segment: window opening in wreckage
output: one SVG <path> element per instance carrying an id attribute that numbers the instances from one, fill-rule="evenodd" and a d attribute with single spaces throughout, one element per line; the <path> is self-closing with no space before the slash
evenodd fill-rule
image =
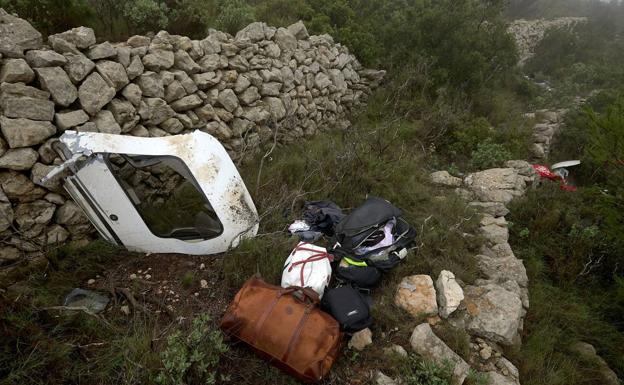
<path id="1" fill-rule="evenodd" d="M 122 154 L 104 154 L 105 163 L 150 231 L 156 236 L 162 238 L 173 238 L 187 241 L 200 240 L 206 240 L 218 237 L 223 233 L 224 228 L 210 202 L 204 194 L 186 164 L 180 159 L 174 156 L 142 156 Z"/>

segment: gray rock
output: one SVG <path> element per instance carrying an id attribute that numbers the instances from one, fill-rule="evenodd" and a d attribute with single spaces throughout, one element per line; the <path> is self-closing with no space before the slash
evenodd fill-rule
<path id="1" fill-rule="evenodd" d="M 23 203 L 18 205 L 15 210 L 15 221 L 17 224 L 20 233 L 30 232 L 29 236 L 35 236 L 41 233 L 52 219 L 56 209 L 55 205 L 44 200 L 38 200 L 30 203 Z"/>
<path id="2" fill-rule="evenodd" d="M 161 77 L 159 74 L 152 72 L 146 72 L 138 78 L 135 82 L 140 88 L 144 97 L 163 98 L 164 96 L 164 85 Z"/>
<path id="3" fill-rule="evenodd" d="M 42 67 L 53 67 L 62 66 L 66 64 L 67 60 L 64 56 L 54 51 L 50 50 L 31 50 L 26 53 L 26 60 L 30 66 L 35 68 Z"/>
<path id="4" fill-rule="evenodd" d="M 29 86 L 27 86 L 22 83 L 0 83 L 0 101 L 1 101 L 7 98 L 18 98 L 22 97 L 33 98 L 37 99 L 48 100 L 50 96 L 49 92 L 45 91 Z"/>
<path id="5" fill-rule="evenodd" d="M 264 96 L 279 96 L 282 85 L 281 83 L 273 82 L 268 82 L 270 83 L 266 83 L 262 84 L 260 91 L 260 94 Z"/>
<path id="6" fill-rule="evenodd" d="M 15 149 L 9 149 L 4 155 L 0 156 L 0 168 L 15 170 L 29 170 L 36 162 L 38 158 L 38 153 L 34 150 L 30 148 L 19 148 Z"/>
<path id="7" fill-rule="evenodd" d="M 115 48 L 110 42 L 105 42 L 100 44 L 95 45 L 90 48 L 87 53 L 87 57 L 92 60 L 97 60 L 116 57 L 117 53 Z"/>
<path id="8" fill-rule="evenodd" d="M 87 122 L 77 127 L 76 126 L 75 131 L 80 132 L 98 132 L 97 125 L 93 122 Z"/>
<path id="9" fill-rule="evenodd" d="M 22 173 L 14 171 L 0 171 L 0 186 L 5 195 L 13 202 L 18 202 L 22 203 L 27 202 L 31 202 L 43 197 L 48 192 L 45 190 L 37 186 L 28 178 Z"/>
<path id="10" fill-rule="evenodd" d="M 80 52 L 75 45 L 63 39 L 56 36 L 49 36 L 48 41 L 53 50 L 59 53 L 63 54 L 68 53 L 79 54 Z"/>
<path id="11" fill-rule="evenodd" d="M 298 45 L 297 43 L 297 39 L 288 29 L 284 28 L 279 28 L 275 34 L 274 40 L 282 51 L 291 52 L 297 49 Z"/>
<path id="12" fill-rule="evenodd" d="M 91 73 L 82 84 L 79 89 L 78 93 L 81 106 L 89 115 L 94 116 L 107 104 L 113 99 L 116 93 L 114 88 L 109 86 L 107 82 L 97 73 Z"/>
<path id="13" fill-rule="evenodd" d="M 14 214 L 11 203 L 5 202 L 0 202 L 0 232 L 3 232 L 11 227 L 14 219 Z M 0 247 L 0 258 L 5 258 L 4 249 Z"/>
<path id="14" fill-rule="evenodd" d="M 238 98 L 243 105 L 250 105 L 260 99 L 261 99 L 261 96 L 256 87 L 252 86 L 248 88 L 241 94 L 240 94 Z"/>
<path id="15" fill-rule="evenodd" d="M 47 230 L 46 235 L 46 241 L 47 245 L 60 245 L 67 241 L 70 237 L 70 233 L 66 229 L 59 225 L 55 225 L 50 226 Z"/>
<path id="16" fill-rule="evenodd" d="M 130 135 L 140 137 L 149 137 L 150 135 L 149 131 L 143 126 L 141 125 L 137 125 L 130 131 Z"/>
<path id="17" fill-rule="evenodd" d="M 145 68 L 152 71 L 156 71 L 165 70 L 173 67 L 175 61 L 175 57 L 173 52 L 164 50 L 156 49 L 158 50 L 151 50 L 148 54 L 143 57 L 143 64 Z"/>
<path id="18" fill-rule="evenodd" d="M 446 171 L 436 171 L 438 172 L 431 173 L 430 176 L 431 181 L 435 184 L 451 187 L 458 187 L 462 185 L 462 179 L 455 177 L 451 175 Z"/>
<path id="19" fill-rule="evenodd" d="M 239 94 L 246 90 L 251 84 L 251 83 L 247 78 L 246 76 L 240 76 L 239 75 L 234 86 L 234 91 L 238 94 Z"/>
<path id="20" fill-rule="evenodd" d="M 232 137 L 232 133 L 229 127 L 223 122 L 214 121 L 209 123 L 201 130 L 208 133 L 212 135 L 218 139 L 223 141 L 228 140 Z"/>
<path id="21" fill-rule="evenodd" d="M 149 37 L 137 35 L 134 35 L 127 40 L 127 44 L 134 48 L 141 47 L 146 47 L 150 45 L 151 41 Z"/>
<path id="22" fill-rule="evenodd" d="M 77 48 L 84 49 L 88 48 L 96 43 L 96 38 L 93 29 L 86 27 L 82 26 L 80 27 L 74 28 L 65 32 L 50 36 L 51 37 L 57 37 L 62 39 L 76 46 Z"/>
<path id="23" fill-rule="evenodd" d="M 121 64 L 126 68 L 130 66 L 131 62 L 131 48 L 127 46 L 122 45 L 118 45 L 116 48 L 117 52 L 117 56 L 116 61 Z"/>
<path id="24" fill-rule="evenodd" d="M 0 45 L 5 44 L 10 44 L 18 47 L 22 50 L 31 49 L 38 49 L 42 47 L 43 43 L 42 35 L 29 23 L 25 20 L 12 15 L 0 8 Z"/>
<path id="25" fill-rule="evenodd" d="M 371 329 L 367 328 L 357 332 L 353 334 L 348 344 L 348 348 L 360 351 L 364 350 L 367 346 L 372 344 L 372 334 Z"/>
<path id="26" fill-rule="evenodd" d="M 169 118 L 160 124 L 160 127 L 167 132 L 171 134 L 176 134 L 181 132 L 184 128 L 183 124 L 178 119 L 174 118 Z"/>
<path id="27" fill-rule="evenodd" d="M 121 131 L 125 133 L 129 131 L 138 123 L 140 119 L 134 106 L 129 101 L 118 99 L 113 99 L 110 103 L 108 108 L 112 113 L 116 122 L 121 126 Z"/>
<path id="28" fill-rule="evenodd" d="M 61 206 L 57 209 L 54 216 L 54 220 L 57 224 L 66 225 L 71 225 L 88 224 L 89 220 L 83 212 L 81 208 L 72 201 L 68 200 Z"/>
<path id="29" fill-rule="evenodd" d="M 193 60 L 187 52 L 181 50 L 177 50 L 174 55 L 174 68 L 179 69 L 186 72 L 190 74 L 198 73 L 202 71 L 202 67 Z"/>
<path id="30" fill-rule="evenodd" d="M 35 75 L 33 70 L 32 70 L 24 59 L 5 59 L 0 72 L 0 82 L 16 83 L 18 82 L 29 83 L 34 80 Z"/>
<path id="31" fill-rule="evenodd" d="M 507 243 L 509 236 L 509 232 L 507 226 L 500 226 L 496 224 L 488 224 L 490 225 L 480 227 L 480 231 L 481 233 L 487 241 L 494 245 L 498 244 Z"/>
<path id="32" fill-rule="evenodd" d="M 52 143 L 58 139 L 52 137 L 47 140 L 39 147 L 38 151 L 41 162 L 45 164 L 52 164 L 55 159 L 59 158 L 58 154 L 52 149 Z"/>
<path id="33" fill-rule="evenodd" d="M 330 79 L 325 73 L 321 72 L 317 73 L 314 79 L 314 83 L 317 89 L 322 90 L 323 90 L 332 85 L 332 83 Z"/>
<path id="34" fill-rule="evenodd" d="M 36 121 L 22 118 L 16 119 L 12 119 L 0 116 L 0 124 L 2 133 L 11 148 L 28 147 L 36 145 L 43 142 L 49 137 L 56 133 L 56 128 L 52 123 L 43 121 Z"/>
<path id="35" fill-rule="evenodd" d="M 82 124 L 89 120 L 89 116 L 82 110 L 76 110 L 74 111 L 60 112 L 55 114 L 55 121 L 56 125 L 59 129 L 63 131 Z"/>
<path id="36" fill-rule="evenodd" d="M 133 56 L 131 59 L 129 66 L 127 66 L 126 70 L 128 78 L 131 80 L 135 79 L 137 76 L 141 75 L 144 71 L 144 66 L 142 61 L 140 57 L 138 56 Z"/>
<path id="37" fill-rule="evenodd" d="M 221 44 L 216 36 L 212 35 L 210 35 L 205 39 L 201 41 L 200 42 L 200 46 L 201 46 L 203 50 L 205 55 L 213 54 L 217 54 L 221 52 Z"/>
<path id="38" fill-rule="evenodd" d="M 20 97 L 18 98 L 8 97 L 2 99 L 2 108 L 4 116 L 11 118 L 25 118 L 34 120 L 51 121 L 54 116 L 54 103 L 50 101 L 36 98 Z"/>
<path id="39" fill-rule="evenodd" d="M 100 110 L 97 114 L 93 119 L 93 123 L 95 123 L 98 132 L 112 134 L 121 134 L 121 128 L 115 119 L 112 112 L 105 110 Z"/>
<path id="40" fill-rule="evenodd" d="M 590 344 L 578 341 L 572 344 L 569 348 L 571 352 L 575 353 L 585 360 L 589 361 L 597 366 L 597 376 L 602 380 L 602 384 L 607 385 L 616 385 L 620 384 L 619 380 L 615 372 L 611 369 L 603 358 L 597 355 L 595 348 Z"/>
<path id="41" fill-rule="evenodd" d="M 410 343 L 413 350 L 424 358 L 432 361 L 440 365 L 447 362 L 453 366 L 452 385 L 461 385 L 467 376 L 470 368 L 468 364 L 458 355 L 454 352 L 440 339 L 434 333 L 428 323 L 423 323 L 416 327 L 413 332 L 410 339 Z"/>
<path id="42" fill-rule="evenodd" d="M 271 97 L 267 97 L 262 99 L 266 106 L 267 106 L 272 118 L 277 122 L 284 118 L 286 115 L 286 110 L 282 101 L 280 98 Z"/>
<path id="43" fill-rule="evenodd" d="M 226 89 L 220 92 L 219 91 L 218 100 L 219 104 L 224 107 L 227 111 L 231 112 L 235 110 L 239 106 L 239 102 L 237 97 L 234 91 L 230 89 Z"/>
<path id="44" fill-rule="evenodd" d="M 64 68 L 72 82 L 77 83 L 81 82 L 86 76 L 90 74 L 95 67 L 95 63 L 82 54 L 74 54 L 68 53 L 64 55 L 66 56 L 67 62 L 64 67 Z"/>
<path id="45" fill-rule="evenodd" d="M 171 102 L 171 107 L 174 111 L 179 112 L 183 112 L 194 109 L 202 105 L 203 105 L 203 101 L 198 95 L 194 94 L 182 98 L 172 103 Z"/>
<path id="46" fill-rule="evenodd" d="M 510 212 L 503 203 L 497 202 L 470 202 L 468 206 L 474 207 L 483 212 L 496 217 L 501 217 L 506 215 Z"/>
<path id="47" fill-rule="evenodd" d="M 169 103 L 182 98 L 187 95 L 186 90 L 179 81 L 175 80 L 166 86 L 164 99 Z"/>
<path id="48" fill-rule="evenodd" d="M 402 346 L 395 344 L 391 346 L 383 349 L 385 355 L 398 355 L 402 357 L 408 357 L 408 353 L 407 352 Z"/>
<path id="49" fill-rule="evenodd" d="M 49 190 L 55 191 L 59 192 L 63 190 L 62 185 L 65 177 L 69 176 L 69 171 L 65 171 L 61 173 L 56 175 L 50 179 L 43 182 L 42 179 L 49 174 L 57 166 L 53 165 L 45 165 L 41 163 L 35 163 L 32 168 L 31 174 L 31 178 L 32 182 L 36 184 Z"/>
<path id="50" fill-rule="evenodd" d="M 119 91 L 125 87 L 129 82 L 129 80 L 125 68 L 119 63 L 112 61 L 104 60 L 106 61 L 99 61 L 96 65 L 97 70 L 105 81 L 112 87 L 117 91 Z"/>
<path id="51" fill-rule="evenodd" d="M 215 71 L 221 67 L 220 62 L 221 64 L 220 56 L 217 54 L 211 54 L 204 56 L 199 62 L 199 64 L 203 72 L 208 72 Z"/>
<path id="52" fill-rule="evenodd" d="M 466 309 L 464 316 L 464 324 L 467 331 L 471 334 L 476 335 L 507 346 L 519 344 L 519 339 L 518 330 L 522 323 L 523 311 L 522 301 L 517 295 L 496 284 L 489 284 L 482 286 L 469 286 L 464 289 Z"/>
<path id="53" fill-rule="evenodd" d="M 220 79 L 215 72 L 206 72 L 199 74 L 193 74 L 192 78 L 194 82 L 200 90 L 205 90 L 219 83 Z"/>
<path id="54" fill-rule="evenodd" d="M 141 88 L 137 84 L 131 83 L 124 88 L 121 93 L 129 102 L 131 102 L 134 107 L 139 107 L 141 100 L 143 94 Z"/>
<path id="55" fill-rule="evenodd" d="M 400 383 L 387 376 L 380 371 L 377 371 L 374 376 L 374 380 L 375 384 L 380 385 L 399 385 Z"/>
<path id="56" fill-rule="evenodd" d="M 457 282 L 453 273 L 449 271 L 443 270 L 436 281 L 437 297 L 439 308 L 439 313 L 442 318 L 448 318 L 459 306 L 464 297 L 463 290 Z"/>
<path id="57" fill-rule="evenodd" d="M 147 124 L 158 125 L 168 119 L 175 116 L 175 112 L 163 99 L 155 98 L 146 98 L 145 101 L 145 105 L 147 109 L 147 114 L 148 118 L 145 120 Z"/>
<path id="58" fill-rule="evenodd" d="M 265 39 L 265 24 L 261 22 L 253 22 L 241 30 L 236 34 L 236 40 L 248 39 L 253 42 L 256 42 Z"/>
<path id="59" fill-rule="evenodd" d="M 522 261 L 513 256 L 505 258 L 492 257 L 484 255 L 478 255 L 477 257 L 479 269 L 488 279 L 496 283 L 502 283 L 511 280 L 516 282 L 521 287 L 527 287 L 528 283 L 527 273 Z"/>
<path id="60" fill-rule="evenodd" d="M 66 72 L 61 67 L 47 67 L 45 68 L 36 68 L 35 70 L 42 88 L 50 93 L 52 98 L 56 104 L 66 107 L 73 103 L 78 97 L 78 92 L 76 88 L 69 78 Z"/>
<path id="61" fill-rule="evenodd" d="M 304 24 L 300 19 L 299 21 L 287 27 L 288 30 L 296 39 L 301 40 L 308 39 L 309 35 L 307 29 Z"/>
<path id="62" fill-rule="evenodd" d="M 509 377 L 504 376 L 496 372 L 491 371 L 493 372 L 486 372 L 485 374 L 485 378 L 486 376 L 488 382 L 486 383 L 489 385 L 520 385 L 520 382 L 516 379 Z"/>
<path id="63" fill-rule="evenodd" d="M 47 201 L 56 205 L 61 205 L 67 200 L 64 198 L 59 194 L 50 192 L 51 193 L 46 194 L 44 198 Z"/>

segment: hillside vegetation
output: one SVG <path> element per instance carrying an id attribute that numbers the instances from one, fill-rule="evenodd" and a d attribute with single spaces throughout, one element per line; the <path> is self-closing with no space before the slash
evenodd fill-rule
<path id="1" fill-rule="evenodd" d="M 569 107 L 565 129 L 559 134 L 548 162 L 580 158 L 584 163 L 574 174 L 580 190 L 572 194 L 552 186 L 539 186 L 511 207 L 511 243 L 518 257 L 523 259 L 529 273 L 531 306 L 525 322 L 522 348 L 509 352 L 520 370 L 522 385 L 601 385 L 598 363 L 586 360 L 569 348 L 578 341 L 591 343 L 620 378 L 624 378 L 624 119 L 624 4 L 593 1 L 511 1 L 508 8 L 504 0 L 123 0 L 0 0 L 0 6 L 20 14 L 47 35 L 80 25 L 93 26 L 97 34 L 113 41 L 159 29 L 200 38 L 211 27 L 234 33 L 255 19 L 280 27 L 302 19 L 312 34 L 328 33 L 352 50 L 367 66 L 389 70 L 386 84 L 372 97 L 366 109 L 352 117 L 352 130 L 319 135 L 308 141 L 279 148 L 260 167 L 262 155 L 240 166 L 242 173 L 263 218 L 260 238 L 245 244 L 215 266 L 216 296 L 231 296 L 245 279 L 259 270 L 265 277 L 276 278 L 292 243 L 283 237 L 284 224 L 295 217 L 303 200 L 329 198 L 348 208 L 357 205 L 368 193 L 383 196 L 402 208 L 419 232 L 419 249 L 387 279 L 376 295 L 375 321 L 385 330 L 412 322 L 389 305 L 396 282 L 408 272 L 435 274 L 449 266 L 467 284 L 477 278 L 473 258 L 481 241 L 463 237 L 475 230 L 478 220 L 468 216 L 464 202 L 452 192 L 435 189 L 426 180 L 430 171 L 445 170 L 459 177 L 470 171 L 502 166 L 507 159 L 529 159 L 533 123 L 522 116 L 526 112 L 545 107 Z M 288 384 L 292 381 L 236 346 L 227 352 L 218 335 L 202 332 L 214 330 L 214 322 L 206 319 L 158 326 L 156 317 L 141 313 L 137 318 L 112 317 L 104 327 L 100 319 L 86 316 L 54 318 L 38 309 L 56 304 L 63 293 L 133 255 L 95 243 L 83 250 L 61 249 L 50 255 L 51 264 L 45 272 L 22 271 L 22 278 L 30 282 L 16 301 L 0 294 L 0 329 L 4 334 L 0 354 L 0 384 L 60 384 L 231 383 Z M 438 369 L 384 357 L 379 348 L 342 357 L 329 383 L 347 384 L 374 365 L 390 375 L 409 374 L 413 384 L 448 384 Z M 589 16 L 589 22 L 571 29 L 549 31 L 524 69 L 518 68 L 514 40 L 506 31 L 507 19 L 564 16 Z M 444 339 L 457 351 L 469 349 L 467 336 L 450 333 Z M 180 334 L 195 330 L 200 336 L 189 346 L 182 345 Z M 81 346 L 104 340 L 109 341 L 95 350 L 81 350 Z M 191 271 L 184 278 L 192 288 L 196 279 Z M 589 98 L 585 105 L 574 104 L 576 97 Z M 410 337 L 403 332 L 393 338 L 403 341 Z M 552 91 L 534 84 L 547 81 Z"/>

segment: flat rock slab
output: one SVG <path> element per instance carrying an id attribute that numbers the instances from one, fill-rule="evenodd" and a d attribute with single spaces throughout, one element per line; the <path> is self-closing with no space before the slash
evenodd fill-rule
<path id="1" fill-rule="evenodd" d="M 467 376 L 470 368 L 468 364 L 458 355 L 452 350 L 439 338 L 435 335 L 428 323 L 423 323 L 415 328 L 411 336 L 410 341 L 411 346 L 414 351 L 426 359 L 430 360 L 440 365 L 448 362 L 452 365 L 453 370 L 452 385 L 461 385 Z"/>
<path id="2" fill-rule="evenodd" d="M 12 119 L 4 117 L 0 117 L 0 128 L 6 140 L 11 148 L 27 147 L 36 145 L 44 142 L 49 137 L 56 133 L 56 128 L 51 122 L 41 121 L 36 121 L 22 118 L 16 119 Z"/>

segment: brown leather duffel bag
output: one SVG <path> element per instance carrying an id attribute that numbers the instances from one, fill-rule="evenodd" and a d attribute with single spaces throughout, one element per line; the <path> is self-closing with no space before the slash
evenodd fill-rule
<path id="1" fill-rule="evenodd" d="M 328 314 L 321 311 L 318 307 L 319 298 L 317 293 L 310 289 L 295 287 L 283 288 L 267 284 L 258 277 L 252 277 L 243 286 L 227 309 L 221 321 L 220 327 L 228 334 L 236 337 L 251 346 L 254 350 L 271 363 L 302 381 L 309 382 L 321 381 L 329 371 L 339 351 L 342 337 L 337 321 Z"/>

